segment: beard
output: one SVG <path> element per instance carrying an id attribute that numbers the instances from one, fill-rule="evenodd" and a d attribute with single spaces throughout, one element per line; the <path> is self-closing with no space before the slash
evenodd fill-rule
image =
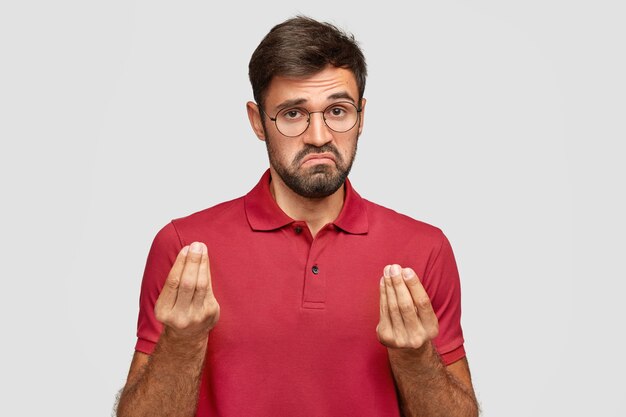
<path id="1" fill-rule="evenodd" d="M 266 132 L 266 143 L 270 164 L 286 185 L 297 194 L 306 198 L 320 199 L 332 195 L 343 185 L 349 174 L 356 155 L 358 139 L 358 133 L 354 141 L 354 146 L 346 161 L 335 146 L 329 143 L 319 147 L 307 144 L 294 158 L 290 164 L 282 163 L 273 141 Z M 302 160 L 308 155 L 314 153 L 327 153 L 334 154 L 335 164 L 320 164 L 304 169 L 300 167 Z"/>

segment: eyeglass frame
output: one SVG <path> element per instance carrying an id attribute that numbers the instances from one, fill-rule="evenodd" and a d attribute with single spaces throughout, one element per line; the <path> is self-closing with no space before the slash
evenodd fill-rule
<path id="1" fill-rule="evenodd" d="M 293 106 L 288 106 L 278 109 L 275 117 L 271 117 L 261 106 L 262 105 L 257 104 L 258 108 L 272 121 L 273 121 L 277 130 L 281 134 L 286 137 L 297 137 L 303 134 L 307 131 L 310 126 L 311 114 L 318 113 L 322 113 L 322 118 L 324 125 L 332 131 L 336 133 L 345 133 L 351 130 L 359 123 L 360 119 L 360 113 L 364 110 L 360 107 L 358 107 L 351 101 L 339 101 L 329 105 L 321 111 L 315 111 L 311 112 L 305 108 L 298 108 L 305 111 L 308 113 L 307 120 L 307 126 L 302 132 L 297 135 L 289 136 L 291 135 L 286 135 L 278 128 L 277 119 L 278 114 L 282 111 L 290 108 Z M 327 122 L 325 116 L 324 118 L 324 113 L 331 107 L 338 104 L 344 104 L 346 103 L 352 105 L 355 109 L 357 113 L 357 117 L 355 123 L 351 127 L 346 130 L 342 131 L 338 131 L 330 127 Z"/>

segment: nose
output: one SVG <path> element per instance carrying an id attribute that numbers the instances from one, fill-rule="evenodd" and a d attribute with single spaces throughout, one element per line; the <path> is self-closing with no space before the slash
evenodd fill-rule
<path id="1" fill-rule="evenodd" d="M 332 133 L 326 124 L 323 118 L 323 112 L 311 112 L 309 117 L 310 117 L 308 129 L 304 133 L 303 138 L 304 142 L 317 147 L 320 147 L 329 142 L 333 139 Z"/>

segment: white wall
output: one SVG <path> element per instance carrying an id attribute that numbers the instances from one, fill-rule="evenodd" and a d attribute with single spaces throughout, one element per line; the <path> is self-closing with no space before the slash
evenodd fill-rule
<path id="1" fill-rule="evenodd" d="M 494 1 L 386 2 L 341 1 L 289 2 L 265 1 L 247 5 L 230 2 L 186 1 L 63 1 L 4 1 L 0 7 L 0 69 L 1 293 L 0 380 L 4 389 L 0 415 L 109 415 L 115 393 L 123 384 L 133 349 L 139 285 L 147 251 L 154 234 L 166 221 L 246 193 L 266 167 L 265 151 L 248 126 L 244 105 L 252 97 L 247 77 L 247 62 L 258 42 L 273 25 L 298 12 L 335 23 L 356 34 L 369 62 L 367 120 L 351 180 L 363 196 L 443 228 L 453 244 L 462 276 L 466 346 L 484 416 L 624 416 L 626 409 L 623 397 L 624 287 L 625 220 L 623 148 L 626 102 L 624 4 L 617 1 Z"/>

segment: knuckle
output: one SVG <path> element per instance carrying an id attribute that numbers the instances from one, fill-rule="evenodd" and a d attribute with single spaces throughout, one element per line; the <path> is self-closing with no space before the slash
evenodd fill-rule
<path id="1" fill-rule="evenodd" d="M 172 277 L 168 277 L 165 283 L 169 288 L 174 289 L 178 288 L 178 287 L 180 283 L 180 277 L 176 276 L 170 276 Z"/>
<path id="2" fill-rule="evenodd" d="M 427 297 L 421 297 L 416 300 L 416 305 L 421 309 L 427 309 L 431 308 L 431 302 L 429 298 Z"/>
<path id="3" fill-rule="evenodd" d="M 391 330 L 389 326 L 383 323 L 379 323 L 376 328 L 377 334 L 381 337 L 385 339 L 389 338 L 391 334 Z"/>
<path id="4" fill-rule="evenodd" d="M 220 315 L 220 308 L 218 304 L 216 303 L 213 307 L 208 310 L 208 312 L 204 318 L 203 322 L 208 324 L 209 328 L 212 328 L 218 322 Z"/>
<path id="5" fill-rule="evenodd" d="M 207 291 L 209 287 L 208 282 L 207 280 L 198 280 L 198 281 L 195 286 L 196 290 L 198 291 L 205 292 Z"/>
<path id="6" fill-rule="evenodd" d="M 415 308 L 413 304 L 411 303 L 405 302 L 401 302 L 403 303 L 399 303 L 399 308 L 402 313 L 406 313 L 408 314 L 412 313 L 415 313 Z"/>
<path id="7" fill-rule="evenodd" d="M 180 330 L 184 330 L 188 328 L 191 324 L 190 320 L 187 317 L 177 316 L 172 320 L 170 325 L 175 328 Z"/>
<path id="8" fill-rule="evenodd" d="M 190 252 L 187 257 L 187 262 L 195 264 L 199 264 L 203 258 L 202 255 L 203 254 L 194 253 Z"/>
<path id="9" fill-rule="evenodd" d="M 409 341 L 409 347 L 416 349 L 421 347 L 423 345 L 424 341 L 424 339 L 416 335 L 415 335 L 411 337 Z"/>
<path id="10" fill-rule="evenodd" d="M 166 320 L 162 321 L 165 326 L 170 327 L 175 329 L 179 329 L 180 327 L 180 321 L 174 316 L 169 316 Z"/>
<path id="11" fill-rule="evenodd" d="M 393 344 L 393 338 L 389 337 L 389 335 L 384 332 L 378 332 L 377 335 L 377 337 L 380 343 L 386 346 L 392 346 Z"/>
<path id="12" fill-rule="evenodd" d="M 201 311 L 197 311 L 196 313 L 195 311 L 190 321 L 190 324 L 195 325 L 201 324 L 207 321 L 207 320 L 211 317 L 205 313 L 207 312 Z"/>
<path id="13" fill-rule="evenodd" d="M 214 299 L 208 303 L 207 312 L 209 316 L 219 316 L 220 312 L 220 307 L 216 300 Z"/>
<path id="14" fill-rule="evenodd" d="M 169 315 L 164 311 L 157 306 L 157 308 L 155 308 L 155 316 L 158 321 L 162 323 L 164 323 L 168 321 L 168 319 Z"/>
<path id="15" fill-rule="evenodd" d="M 215 316 L 219 316 L 220 312 L 220 306 L 214 297 L 212 300 L 208 300 L 205 305 L 204 310 L 205 314 L 209 317 Z"/>
<path id="16" fill-rule="evenodd" d="M 407 340 L 405 336 L 400 334 L 399 334 L 394 337 L 394 345 L 400 347 L 406 347 L 407 345 Z"/>
<path id="17" fill-rule="evenodd" d="M 185 291 L 193 291 L 195 288 L 196 287 L 196 283 L 190 280 L 182 280 L 179 285 L 180 289 L 181 289 Z"/>

